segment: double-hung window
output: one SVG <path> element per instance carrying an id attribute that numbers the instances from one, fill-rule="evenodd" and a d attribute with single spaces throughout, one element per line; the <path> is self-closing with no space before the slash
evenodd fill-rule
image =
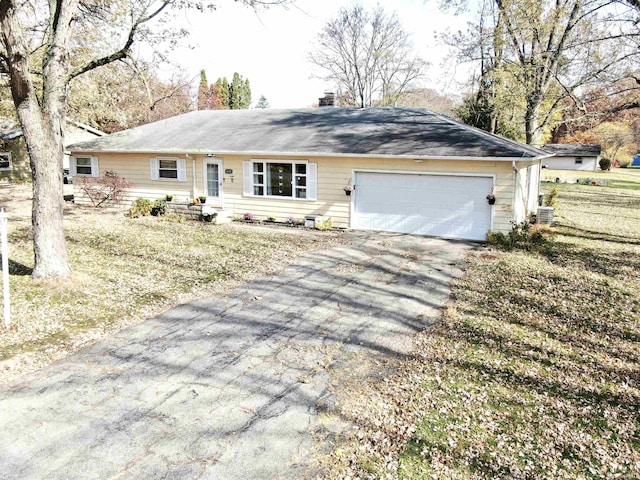
<path id="1" fill-rule="evenodd" d="M 244 190 L 245 196 L 283 197 L 312 200 L 316 200 L 316 178 L 317 164 L 301 161 L 259 160 L 244 162 L 244 177 L 245 181 Z"/>
<path id="2" fill-rule="evenodd" d="M 70 157 L 70 176 L 91 177 L 99 177 L 98 159 L 97 157 L 80 155 Z"/>
<path id="3" fill-rule="evenodd" d="M 184 159 L 172 157 L 158 157 L 150 159 L 151 179 L 154 180 L 179 181 L 186 181 L 186 163 Z"/>

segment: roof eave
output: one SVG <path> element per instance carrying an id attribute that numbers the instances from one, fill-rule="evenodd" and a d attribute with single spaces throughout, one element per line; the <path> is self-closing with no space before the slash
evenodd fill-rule
<path id="1" fill-rule="evenodd" d="M 87 149 L 76 149 L 72 146 L 68 150 L 72 153 L 76 152 L 87 153 L 120 153 L 175 154 L 206 155 L 221 156 L 225 155 L 246 156 L 256 157 L 261 156 L 278 156 L 315 158 L 324 157 L 355 158 L 391 158 L 425 160 L 448 160 L 471 161 L 535 161 L 554 156 L 549 154 L 534 156 L 511 156 L 505 157 L 487 156 L 459 156 L 455 155 L 451 156 L 441 155 L 381 154 L 359 153 L 311 152 L 307 152 L 259 151 L 261 150 L 249 151 L 213 150 L 191 149 L 192 150 L 171 149 L 157 149 L 153 150 L 147 149 L 134 150 L 104 149 L 97 150 Z"/>

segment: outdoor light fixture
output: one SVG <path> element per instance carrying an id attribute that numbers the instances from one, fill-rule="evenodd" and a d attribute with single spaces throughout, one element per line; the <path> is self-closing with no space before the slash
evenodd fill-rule
<path id="1" fill-rule="evenodd" d="M 217 156 L 213 153 L 207 153 L 205 156 L 209 158 L 210 158 Z"/>

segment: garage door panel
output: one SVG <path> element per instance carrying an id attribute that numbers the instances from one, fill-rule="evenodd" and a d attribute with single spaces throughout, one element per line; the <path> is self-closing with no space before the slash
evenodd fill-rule
<path id="1" fill-rule="evenodd" d="M 455 238 L 483 240 L 491 226 L 491 208 L 486 201 L 486 195 L 494 185 L 491 177 L 470 177 L 446 175 L 378 173 L 362 172 L 356 174 L 356 186 L 352 226 L 357 229 L 380 230 Z"/>

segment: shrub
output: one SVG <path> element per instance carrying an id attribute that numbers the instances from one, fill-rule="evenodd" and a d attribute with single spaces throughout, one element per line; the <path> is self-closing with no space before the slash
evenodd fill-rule
<path id="1" fill-rule="evenodd" d="M 547 243 L 545 235 L 551 234 L 552 230 L 548 225 L 532 225 L 527 221 L 519 223 L 513 223 L 511 231 L 507 234 L 500 232 L 489 232 L 487 235 L 487 243 L 498 247 L 504 250 L 512 250 L 517 249 L 528 250 L 537 249 Z"/>
<path id="2" fill-rule="evenodd" d="M 254 217 L 252 213 L 248 212 L 243 214 L 243 219 L 246 221 L 252 221 Z"/>
<path id="3" fill-rule="evenodd" d="M 276 221 L 276 217 L 274 216 L 268 216 L 267 218 L 267 222 L 274 222 Z"/>
<path id="4" fill-rule="evenodd" d="M 556 198 L 560 192 L 558 188 L 554 187 L 545 195 L 544 200 L 544 205 L 550 207 L 557 208 L 557 200 Z"/>
<path id="5" fill-rule="evenodd" d="M 216 217 L 218 216 L 218 212 L 207 212 L 201 214 L 201 220 L 205 222 L 213 222 Z"/>
<path id="6" fill-rule="evenodd" d="M 610 170 L 612 163 L 608 158 L 601 158 L 599 162 L 599 167 L 600 165 L 601 170 L 606 171 Z"/>
<path id="7" fill-rule="evenodd" d="M 165 215 L 167 208 L 167 203 L 166 199 L 158 199 L 153 202 L 151 209 L 151 215 L 156 216 L 160 216 Z"/>
<path id="8" fill-rule="evenodd" d="M 628 160 L 621 160 L 620 162 L 619 160 L 618 166 L 621 168 L 625 168 L 629 167 L 630 163 L 630 161 Z"/>
<path id="9" fill-rule="evenodd" d="M 152 209 L 152 204 L 150 200 L 143 198 L 137 198 L 130 209 L 129 213 L 131 217 L 136 218 L 143 216 L 150 216 Z"/>
<path id="10" fill-rule="evenodd" d="M 315 225 L 316 229 L 324 231 L 325 230 L 329 230 L 333 228 L 333 224 L 332 219 L 329 217 L 323 220 L 316 220 Z"/>
<path id="11" fill-rule="evenodd" d="M 105 176 L 94 179 L 83 178 L 79 188 L 90 200 L 95 208 L 111 203 L 120 203 L 126 190 L 133 185 L 112 171 L 105 171 Z"/>

